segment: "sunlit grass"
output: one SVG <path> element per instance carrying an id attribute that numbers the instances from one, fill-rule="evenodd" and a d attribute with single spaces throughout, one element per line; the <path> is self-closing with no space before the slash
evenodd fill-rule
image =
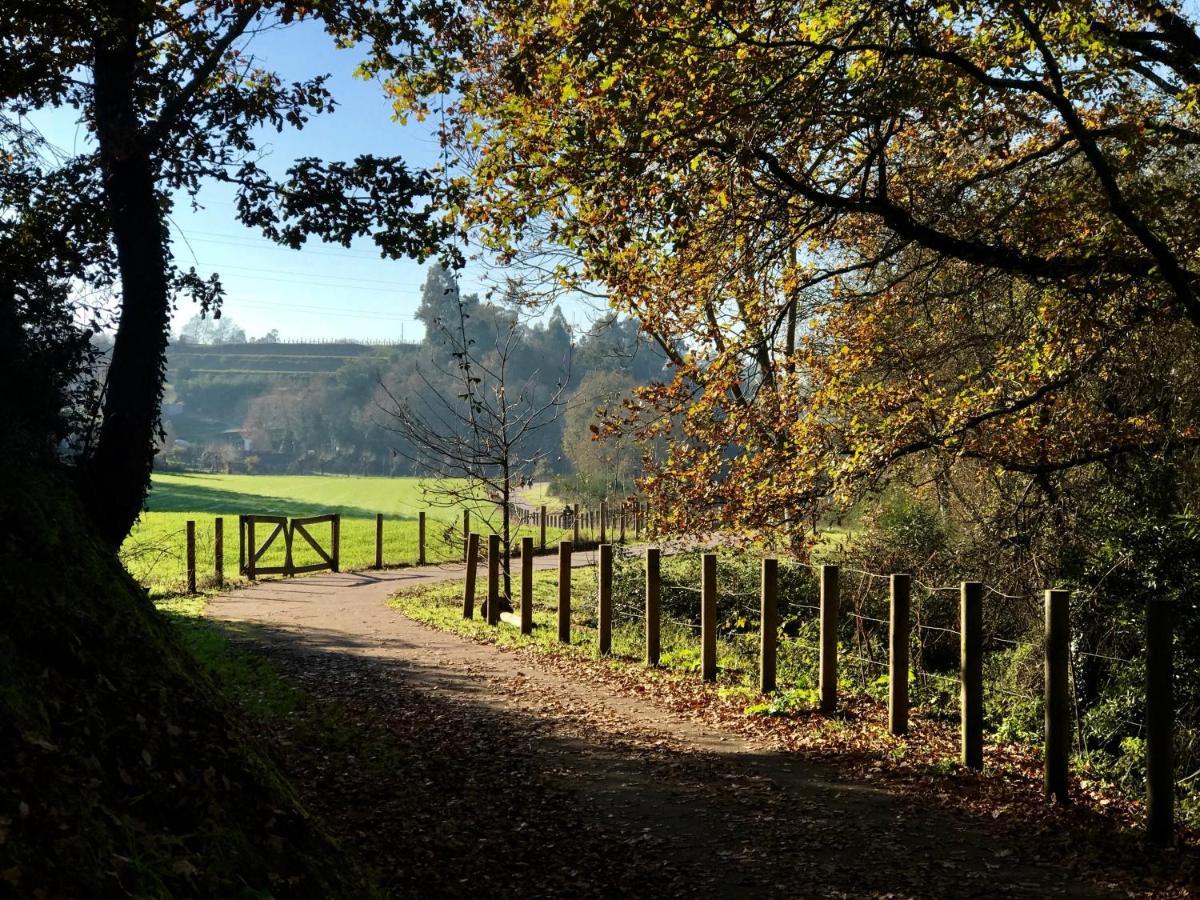
<path id="1" fill-rule="evenodd" d="M 186 585 L 185 522 L 195 520 L 198 587 L 211 586 L 215 571 L 215 518 L 224 518 L 224 575 L 227 582 L 238 582 L 238 515 L 245 514 L 304 516 L 341 513 L 341 569 L 354 571 L 375 565 L 375 514 L 384 514 L 383 560 L 386 566 L 415 564 L 418 560 L 418 513 L 426 511 L 426 562 L 437 563 L 461 558 L 462 508 L 438 506 L 425 496 L 424 479 L 339 476 L 266 476 L 189 474 L 156 474 L 146 510 L 121 551 L 129 572 L 158 596 L 183 591 Z M 298 537 L 292 549 L 296 565 L 319 561 L 315 553 Z M 261 561 L 262 566 L 281 566 L 284 556 L 283 541 L 276 541 Z M 313 536 L 328 548 L 329 525 L 312 526 Z M 489 510 L 483 502 L 471 509 L 477 525 Z M 559 540 L 560 533 L 550 529 L 547 542 Z M 256 538 L 260 544 L 268 536 L 260 528 Z M 518 533 L 537 536 L 536 528 Z"/>

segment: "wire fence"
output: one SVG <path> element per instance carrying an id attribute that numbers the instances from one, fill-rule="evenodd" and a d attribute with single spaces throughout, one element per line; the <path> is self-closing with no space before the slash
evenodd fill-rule
<path id="1" fill-rule="evenodd" d="M 1041 734 L 1044 727 L 1043 640 L 1022 632 L 1022 624 L 1031 631 L 1040 625 L 1041 595 L 1010 592 L 985 584 L 979 586 L 985 612 L 982 647 L 986 661 L 984 691 L 993 725 L 1011 718 L 1023 733 Z M 962 683 L 958 667 L 962 631 L 959 615 L 963 584 L 947 584 L 911 577 L 910 675 L 914 700 L 934 714 L 952 715 Z M 837 641 L 843 687 L 881 696 L 889 669 L 890 605 L 891 575 L 852 567 L 838 568 L 840 595 Z M 780 629 L 781 689 L 815 687 L 821 610 L 819 591 L 821 566 L 803 561 L 781 559 L 779 569 L 790 573 L 789 589 L 781 587 L 776 610 Z M 721 669 L 744 678 L 757 669 L 760 591 L 746 589 L 751 570 L 745 567 L 733 572 L 718 572 L 716 630 Z M 664 573 L 660 589 L 662 626 L 674 629 L 672 649 L 685 650 L 689 658 L 699 649 L 703 630 L 700 619 L 699 553 L 689 552 L 663 557 Z M 629 549 L 618 558 L 618 566 L 631 570 L 618 579 L 628 593 L 614 601 L 614 622 L 644 639 L 646 610 L 640 602 L 643 588 L 640 557 Z M 1076 668 L 1082 660 L 1112 669 L 1140 666 L 1141 659 L 1072 644 L 1070 650 L 1070 700 L 1076 720 L 1091 713 L 1096 702 L 1084 695 Z M 1137 737 L 1146 727 L 1139 717 L 1120 711 L 1108 719 Z"/>
<path id="2" fill-rule="evenodd" d="M 1041 733 L 1043 719 L 1042 640 L 1029 638 L 1037 627 L 1042 597 L 1013 593 L 985 584 L 976 586 L 983 599 L 982 647 L 986 661 L 984 692 L 992 720 L 1018 721 L 1027 733 Z M 838 609 L 835 644 L 843 686 L 881 697 L 888 686 L 893 575 L 844 566 L 837 571 Z M 956 671 L 964 631 L 958 617 L 965 584 L 950 585 L 910 577 L 909 663 L 914 702 L 935 714 L 950 714 L 962 679 Z M 821 645 L 821 566 L 798 560 L 780 560 L 780 589 L 776 609 L 779 625 L 780 688 L 815 688 Z M 728 571 L 719 568 L 716 595 L 716 639 L 721 669 L 744 680 L 757 669 L 763 588 L 751 589 L 753 566 L 728 564 Z M 1091 684 L 1110 682 L 1141 666 L 1145 660 L 1121 653 L 1120 643 L 1069 647 L 1070 692 L 1079 750 L 1087 750 L 1079 723 L 1093 713 L 1135 737 L 1145 734 L 1146 722 L 1130 705 L 1099 709 L 1095 699 L 1105 691 L 1083 691 L 1085 667 Z M 691 665 L 702 652 L 701 588 L 698 584 L 699 554 L 693 551 L 663 556 L 664 575 L 659 592 L 664 650 Z M 640 552 L 626 546 L 614 554 L 618 588 L 613 594 L 612 619 L 627 643 L 646 640 L 647 631 Z M 183 565 L 185 528 L 157 535 L 155 540 L 128 544 L 122 553 L 129 567 L 145 573 Z M 444 544 L 456 553 L 462 539 L 456 525 L 438 521 Z M 574 625 L 590 633 L 597 631 L 595 611 L 583 603 Z M 546 528 L 569 536 L 579 516 L 565 517 L 559 522 L 547 515 Z M 212 552 L 212 532 L 198 529 L 196 555 L 207 558 Z M 540 518 L 521 515 L 521 527 L 536 534 Z M 598 583 L 598 559 L 590 559 L 591 577 Z M 619 523 L 609 522 L 608 535 L 619 535 Z M 237 538 L 226 531 L 226 554 Z"/>

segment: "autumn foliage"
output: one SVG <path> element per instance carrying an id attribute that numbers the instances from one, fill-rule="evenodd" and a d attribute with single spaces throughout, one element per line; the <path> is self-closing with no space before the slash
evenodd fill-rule
<path id="1" fill-rule="evenodd" d="M 1195 172 L 1200 35 L 1179 7 L 1157 2 L 960 3 L 906 2 L 679 2 L 474 0 L 460 19 L 444 23 L 437 64 L 398 75 L 392 90 L 405 112 L 448 103 L 447 137 L 470 168 L 454 221 L 479 232 L 500 254 L 524 260 L 541 253 L 563 286 L 601 288 L 616 308 L 636 316 L 674 357 L 671 381 L 642 391 L 618 426 L 670 437 L 668 452 L 653 460 L 644 486 L 680 529 L 701 530 L 718 522 L 788 534 L 829 504 L 849 500 L 903 470 L 950 471 L 965 463 L 1053 498 L 1065 473 L 1131 453 L 1168 453 L 1197 441 L 1195 333 L 1200 317 L 1194 262 L 1200 230 Z"/>

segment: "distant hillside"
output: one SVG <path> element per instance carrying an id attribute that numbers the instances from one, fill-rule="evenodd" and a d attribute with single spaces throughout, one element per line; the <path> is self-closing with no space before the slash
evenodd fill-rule
<path id="1" fill-rule="evenodd" d="M 422 343 L 402 344 L 352 340 L 244 342 L 242 329 L 222 320 L 227 335 L 185 328 L 167 352 L 167 384 L 162 411 L 164 430 L 158 465 L 165 469 L 258 474 L 336 473 L 391 476 L 412 474 L 423 452 L 396 428 L 396 407 L 401 403 L 432 404 L 425 414 L 436 420 L 443 401 L 453 406 L 462 395 L 460 367 L 443 323 L 461 321 L 476 364 L 499 351 L 502 340 L 515 342 L 504 372 L 510 386 L 520 384 L 518 407 L 540 416 L 539 427 L 527 434 L 521 445 L 522 476 L 564 474 L 576 457 L 563 444 L 593 443 L 589 420 L 597 405 L 635 385 L 649 383 L 663 374 L 667 356 L 645 337 L 634 320 L 608 316 L 584 333 L 575 334 L 559 308 L 527 321 L 520 304 L 487 302 L 474 295 L 460 296 L 452 274 L 436 266 L 430 270 L 415 317 L 426 327 Z M 581 408 L 568 438 L 563 408 L 573 403 Z M 611 485 L 613 464 L 606 457 L 597 463 Z M 596 372 L 620 374 L 617 382 L 587 379 Z M 287 328 L 287 313 L 280 315 L 279 329 Z"/>
<path id="2" fill-rule="evenodd" d="M 338 373 L 351 369 L 385 369 L 398 358 L 416 352 L 417 344 L 373 344 L 347 341 L 211 344 L 175 342 L 169 346 L 167 358 L 167 397 L 163 412 L 174 438 L 192 444 L 220 441 L 240 445 L 240 436 L 234 432 L 242 427 L 251 400 L 280 388 L 300 392 L 311 385 L 334 382 Z"/>
<path id="3" fill-rule="evenodd" d="M 250 343 L 209 345 L 172 342 L 168 352 L 168 381 L 174 383 L 193 374 L 218 375 L 308 375 L 334 372 L 348 362 L 366 357 L 376 357 L 385 362 L 393 353 L 414 349 L 417 344 L 373 345 L 349 342 L 311 343 Z"/>

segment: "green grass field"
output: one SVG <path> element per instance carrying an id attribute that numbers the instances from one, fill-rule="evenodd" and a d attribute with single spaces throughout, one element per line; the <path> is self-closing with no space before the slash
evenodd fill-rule
<path id="1" fill-rule="evenodd" d="M 426 560 L 431 563 L 460 558 L 461 552 L 462 508 L 438 508 L 426 499 L 420 478 L 219 475 L 189 474 L 155 474 L 147 510 L 122 548 L 122 557 L 131 574 L 158 596 L 181 592 L 186 586 L 185 531 L 188 519 L 196 521 L 198 587 L 210 586 L 215 568 L 213 531 L 215 517 L 224 517 L 224 572 L 227 581 L 238 581 L 238 515 L 253 514 L 296 517 L 341 513 L 341 569 L 363 569 L 375 564 L 375 514 L 384 514 L 384 564 L 390 566 L 416 563 L 418 554 L 418 512 L 426 510 Z M 293 548 L 294 564 L 303 565 L 319 559 L 299 536 Z M 260 564 L 279 565 L 283 559 L 282 541 L 276 541 Z M 329 525 L 313 527 L 314 535 L 328 547 Z M 489 504 L 481 503 L 473 508 L 472 516 L 483 516 Z M 557 541 L 560 533 L 550 530 L 547 541 Z"/>

